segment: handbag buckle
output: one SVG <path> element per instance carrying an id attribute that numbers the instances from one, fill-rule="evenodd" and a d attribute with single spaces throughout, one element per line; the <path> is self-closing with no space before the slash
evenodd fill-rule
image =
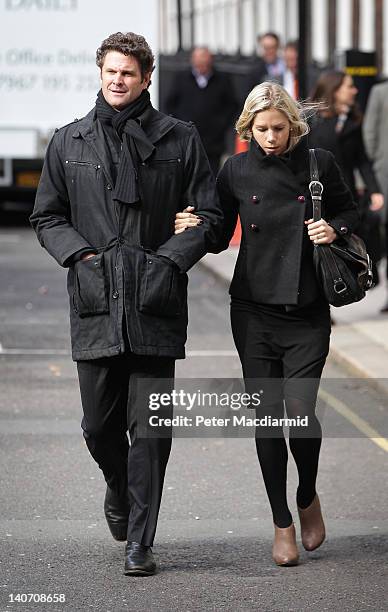
<path id="1" fill-rule="evenodd" d="M 367 255 L 367 259 L 368 269 L 367 273 L 366 290 L 369 290 L 373 285 L 373 281 L 372 262 L 368 254 Z"/>
<path id="2" fill-rule="evenodd" d="M 309 189 L 312 197 L 320 200 L 323 192 L 323 184 L 319 181 L 314 180 L 309 183 Z"/>
<path id="3" fill-rule="evenodd" d="M 335 281 L 334 286 L 334 291 L 338 294 L 340 294 L 347 290 L 347 286 L 345 282 L 341 279 L 337 281 Z"/>

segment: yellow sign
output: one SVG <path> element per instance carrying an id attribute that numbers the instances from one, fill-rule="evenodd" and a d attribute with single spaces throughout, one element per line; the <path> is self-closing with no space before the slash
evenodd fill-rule
<path id="1" fill-rule="evenodd" d="M 353 76 L 376 76 L 378 72 L 377 67 L 375 66 L 349 66 L 345 68 L 346 75 L 347 74 Z"/>
<path id="2" fill-rule="evenodd" d="M 40 177 L 40 171 L 30 171 L 28 172 L 21 172 L 17 173 L 16 180 L 16 185 L 20 187 L 32 188 L 36 188 L 38 185 Z"/>

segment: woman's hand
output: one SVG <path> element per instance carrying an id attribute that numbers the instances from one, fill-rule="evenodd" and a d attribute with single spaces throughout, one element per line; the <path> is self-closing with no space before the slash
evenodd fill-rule
<path id="1" fill-rule="evenodd" d="M 377 211 L 383 208 L 384 204 L 384 198 L 383 194 L 379 193 L 372 193 L 370 197 L 371 198 L 371 202 L 368 208 L 372 211 Z"/>
<path id="2" fill-rule="evenodd" d="M 329 244 L 333 242 L 337 238 L 337 234 L 333 227 L 331 227 L 323 218 L 315 222 L 312 218 L 304 222 L 306 223 L 308 230 L 308 234 L 311 240 L 316 244 Z"/>
<path id="3" fill-rule="evenodd" d="M 192 206 L 187 206 L 183 212 L 176 213 L 175 222 L 175 234 L 181 233 L 190 227 L 194 227 L 203 223 L 203 220 L 199 217 L 191 212 L 195 208 Z"/>

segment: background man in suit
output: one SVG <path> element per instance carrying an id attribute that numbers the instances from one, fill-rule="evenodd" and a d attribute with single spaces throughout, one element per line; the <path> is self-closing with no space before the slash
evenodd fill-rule
<path id="1" fill-rule="evenodd" d="M 300 94 L 299 89 L 298 66 L 298 41 L 288 41 L 284 47 L 283 57 L 284 57 L 285 68 L 283 76 L 283 85 L 290 95 L 296 100 L 299 98 Z M 312 63 L 307 68 L 307 90 L 309 94 L 319 76 L 320 72 L 316 65 Z"/>
<path id="2" fill-rule="evenodd" d="M 258 37 L 257 39 L 261 50 L 261 57 L 264 63 L 266 79 L 271 80 L 275 80 L 281 84 L 282 84 L 285 67 L 284 61 L 280 55 L 280 40 L 278 35 L 273 32 L 268 32 Z"/>
<path id="3" fill-rule="evenodd" d="M 385 234 L 385 247 L 386 255 L 388 255 L 388 217 L 387 213 L 388 191 L 388 82 L 384 82 L 375 85 L 371 90 L 368 101 L 363 123 L 363 134 L 366 151 L 373 164 L 373 168 L 384 196 L 385 205 L 381 212 L 381 219 L 384 224 Z M 388 294 L 386 302 L 380 312 L 388 313 Z M 387 286 L 387 293 L 388 291 L 388 263 L 386 270 Z"/>
<path id="4" fill-rule="evenodd" d="M 257 41 L 259 54 L 255 59 L 251 70 L 248 72 L 246 80 L 246 90 L 243 97 L 244 99 L 255 86 L 267 80 L 277 82 L 283 84 L 284 73 L 286 68 L 284 61 L 280 55 L 280 38 L 275 32 L 268 32 L 257 37 Z"/>
<path id="5" fill-rule="evenodd" d="M 238 112 L 238 105 L 232 83 L 227 75 L 222 74 L 214 68 L 213 56 L 207 47 L 195 47 L 191 54 L 191 69 L 177 75 L 166 100 L 166 112 L 180 119 L 187 121 L 193 121 L 197 128 L 209 160 L 212 171 L 216 175 L 219 169 L 221 156 L 226 151 L 226 138 L 228 131 L 232 128 Z"/>

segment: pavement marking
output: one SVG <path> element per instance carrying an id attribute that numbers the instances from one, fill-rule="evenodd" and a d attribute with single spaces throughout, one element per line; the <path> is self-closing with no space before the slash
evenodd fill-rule
<path id="1" fill-rule="evenodd" d="M 353 424 L 352 425 L 383 450 L 388 452 L 388 439 L 384 438 L 381 434 L 355 413 L 344 403 L 320 388 L 319 395 L 322 399 L 342 416 Z M 0 342 L 0 355 L 16 355 L 21 356 L 26 355 L 37 355 L 41 356 L 50 355 L 70 355 L 70 351 L 63 349 L 28 349 L 24 348 L 18 349 L 5 349 Z M 186 352 L 187 357 L 237 357 L 237 350 L 190 350 Z"/>
<path id="2" fill-rule="evenodd" d="M 48 355 L 70 355 L 70 351 L 65 349 L 49 349 L 11 348 L 5 348 L 0 345 L 0 354 L 9 355 Z M 186 352 L 187 357 L 237 357 L 237 351 L 233 350 L 190 350 Z"/>
<path id="3" fill-rule="evenodd" d="M 188 357 L 236 357 L 238 354 L 236 350 L 187 350 L 186 353 Z"/>
<path id="4" fill-rule="evenodd" d="M 19 418 L 15 419 L 12 418 L 8 419 L 0 419 L 0 436 L 19 435 L 41 435 L 50 436 L 55 435 L 59 436 L 68 435 L 78 435 L 81 431 L 81 426 L 77 419 L 65 419 L 39 418 L 33 419 Z"/>
<path id="5" fill-rule="evenodd" d="M 71 354 L 69 350 L 65 349 L 34 349 L 22 348 L 18 349 L 14 348 L 10 348 L 8 349 L 1 346 L 0 351 L 0 355 L 14 355 L 21 356 L 26 355 L 24 356 L 33 355 L 47 356 L 56 355 L 64 355 L 66 356 Z"/>
<path id="6" fill-rule="evenodd" d="M 16 234 L 10 234 L 0 233 L 0 241 L 3 243 L 16 243 L 20 242 L 21 238 L 21 236 Z"/>
<path id="7" fill-rule="evenodd" d="M 326 391 L 320 389 L 318 395 L 324 401 L 346 419 L 357 429 L 378 446 L 385 451 L 388 452 L 388 439 L 384 438 L 381 434 L 355 413 L 344 403 Z"/>

